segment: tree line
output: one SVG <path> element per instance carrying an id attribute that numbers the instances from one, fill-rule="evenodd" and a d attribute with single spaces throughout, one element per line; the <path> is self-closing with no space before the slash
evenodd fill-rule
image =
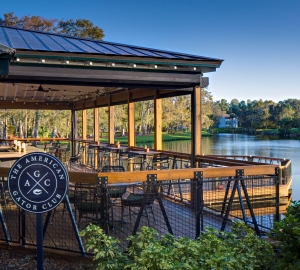
<path id="1" fill-rule="evenodd" d="M 231 118 L 238 117 L 239 126 L 247 129 L 272 128 L 299 128 L 300 122 L 300 100 L 294 99 L 288 99 L 277 103 L 270 100 L 238 101 L 236 98 L 228 102 L 225 98 L 218 101 L 213 101 L 213 95 L 206 89 L 202 89 L 202 125 L 203 129 L 208 130 L 213 127 L 218 127 L 219 119 L 226 114 Z M 9 134 L 22 137 L 49 137 L 53 136 L 64 137 L 69 136 L 70 132 L 70 111 L 26 110 L 0 110 L 0 136 L 5 139 Z M 88 19 L 47 19 L 40 16 L 32 16 L 28 15 L 19 17 L 12 12 L 4 14 L 0 20 L 0 24 L 42 31 L 46 31 L 78 37 L 102 40 L 104 36 L 104 31 L 100 27 L 96 26 Z M 170 133 L 181 131 L 189 131 L 191 127 L 191 110 L 190 95 L 162 99 L 163 101 L 163 112 L 162 116 L 163 124 L 162 130 Z M 137 134 L 149 134 L 153 131 L 154 125 L 154 101 L 144 101 L 135 103 L 135 124 Z M 123 136 L 126 134 L 128 125 L 127 120 L 127 105 L 117 105 L 114 110 L 115 126 L 115 130 L 120 132 Z M 105 132 L 108 128 L 108 108 L 100 108 L 99 113 L 99 122 L 101 132 Z M 93 125 L 92 121 L 88 121 L 88 134 L 93 134 Z M 81 113 L 79 112 L 77 118 L 77 124 L 79 131 L 82 124 L 81 119 Z M 87 110 L 87 115 L 88 119 L 93 119 L 93 110 Z"/>
<path id="2" fill-rule="evenodd" d="M 229 102 L 225 99 L 216 102 L 220 109 L 222 113 L 226 112 L 231 118 L 238 117 L 239 126 L 244 128 L 253 129 L 278 129 L 283 128 L 287 129 L 300 127 L 300 99 L 288 99 L 283 101 L 275 102 L 271 100 L 247 100 L 247 102 L 234 99 Z M 215 125 L 217 120 L 215 119 Z M 211 117 L 214 118 L 213 114 Z"/>
<path id="3" fill-rule="evenodd" d="M 299 128 L 300 122 L 300 100 L 296 99 L 289 99 L 284 101 L 274 102 L 269 100 L 263 101 L 239 101 L 235 99 L 228 103 L 225 99 L 218 101 L 214 101 L 210 92 L 202 88 L 202 125 L 203 129 L 208 130 L 213 127 L 217 127 L 220 119 L 225 113 L 231 117 L 238 117 L 239 121 L 239 126 L 249 129 L 292 128 Z M 69 137 L 71 129 L 71 115 L 70 111 L 56 110 L 57 111 L 41 110 L 10 110 L 2 109 L 0 112 L 0 136 L 5 139 L 9 135 L 24 137 Z M 191 127 L 191 99 L 190 95 L 167 98 L 162 99 L 162 128 L 164 132 L 172 133 L 190 131 Z M 135 121 L 136 133 L 139 135 L 151 134 L 154 130 L 154 100 L 135 102 Z M 115 131 L 121 135 L 126 135 L 128 129 L 127 108 L 127 104 L 114 106 L 114 119 Z M 99 124 L 101 135 L 108 131 L 108 107 L 99 108 Z M 87 128 L 88 136 L 93 136 L 93 121 L 94 113 L 93 109 L 87 109 L 87 120 L 88 118 Z M 78 110 L 77 117 L 78 136 L 81 136 L 82 118 L 82 113 Z"/>
<path id="4" fill-rule="evenodd" d="M 14 12 L 5 13 L 1 19 L 0 17 L 0 24 L 8 26 L 18 27 L 21 28 L 42 31 L 51 32 L 59 34 L 63 34 L 76 37 L 83 38 L 88 38 L 93 39 L 102 40 L 104 36 L 104 32 L 102 28 L 94 25 L 90 20 L 81 18 L 65 20 L 63 19 L 48 19 L 41 16 L 35 15 L 26 15 L 19 18 L 19 17 L 14 14 Z"/>

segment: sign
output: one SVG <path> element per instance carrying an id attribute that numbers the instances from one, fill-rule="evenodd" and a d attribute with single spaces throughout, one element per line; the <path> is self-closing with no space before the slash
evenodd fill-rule
<path id="1" fill-rule="evenodd" d="M 23 156 L 14 163 L 9 172 L 8 179 L 8 186 L 11 197 L 16 204 L 21 208 L 32 213 L 42 213 L 47 212 L 57 207 L 61 203 L 65 196 L 69 185 L 69 177 L 66 169 L 59 159 L 49 154 L 41 152 L 34 152 Z"/>

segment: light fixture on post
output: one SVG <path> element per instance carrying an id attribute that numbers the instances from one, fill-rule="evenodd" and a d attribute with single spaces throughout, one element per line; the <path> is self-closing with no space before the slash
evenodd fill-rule
<path id="1" fill-rule="evenodd" d="M 107 64 L 107 66 L 114 67 L 115 67 L 115 63 L 111 62 Z"/>
<path id="2" fill-rule="evenodd" d="M 154 65 L 150 65 L 151 68 L 156 69 L 157 69 L 158 66 L 155 64 Z"/>
<path id="3" fill-rule="evenodd" d="M 39 63 L 45 63 L 45 59 L 39 59 Z"/>

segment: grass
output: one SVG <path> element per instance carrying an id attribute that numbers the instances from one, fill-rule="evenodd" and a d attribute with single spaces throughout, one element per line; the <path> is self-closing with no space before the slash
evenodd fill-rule
<path id="1" fill-rule="evenodd" d="M 187 140 L 189 140 L 191 139 L 191 133 L 189 132 L 179 133 L 169 134 L 165 132 L 163 132 L 162 136 L 162 140 L 165 141 Z M 154 141 L 154 134 L 152 134 L 148 135 L 136 136 L 136 144 L 149 143 L 155 142 Z M 128 141 L 128 137 L 126 136 L 119 136 L 114 138 L 116 142 L 118 141 L 122 144 L 129 142 Z M 203 131 L 202 134 L 202 136 L 211 136 L 211 134 L 205 131 Z M 107 142 L 108 140 L 107 136 L 100 139 L 103 142 Z"/>

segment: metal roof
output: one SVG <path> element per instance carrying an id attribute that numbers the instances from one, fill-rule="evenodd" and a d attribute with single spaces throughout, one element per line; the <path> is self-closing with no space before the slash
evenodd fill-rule
<path id="1" fill-rule="evenodd" d="M 12 49 L 31 51 L 60 52 L 86 54 L 118 56 L 128 56 L 165 59 L 203 61 L 207 60 L 214 61 L 220 61 L 220 59 L 211 58 L 189 54 L 179 53 L 155 49 L 146 48 L 103 41 L 79 38 L 58 34 L 18 28 L 4 26 L 0 26 L 0 43 Z"/>

